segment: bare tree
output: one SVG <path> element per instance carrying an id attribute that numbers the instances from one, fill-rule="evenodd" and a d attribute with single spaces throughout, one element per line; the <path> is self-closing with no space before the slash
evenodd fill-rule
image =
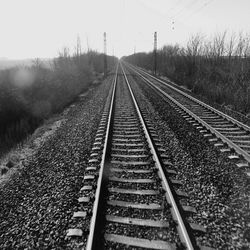
<path id="1" fill-rule="evenodd" d="M 235 48 L 236 37 L 235 33 L 232 33 L 230 37 L 229 41 L 227 45 L 227 50 L 228 62 L 230 68 L 231 66 L 231 62 L 232 56 L 234 52 Z"/>
<path id="2" fill-rule="evenodd" d="M 225 45 L 226 31 L 222 32 L 224 33 L 219 33 L 215 35 L 213 42 L 213 53 L 215 58 L 214 63 L 222 63 L 222 60 L 224 55 L 225 49 Z"/>

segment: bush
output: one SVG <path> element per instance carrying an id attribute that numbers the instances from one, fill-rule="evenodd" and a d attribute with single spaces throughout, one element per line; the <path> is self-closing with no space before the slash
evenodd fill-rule
<path id="1" fill-rule="evenodd" d="M 52 114 L 61 111 L 64 107 L 70 103 L 82 92 L 88 89 L 94 79 L 96 74 L 100 74 L 103 70 L 103 66 L 101 58 L 103 55 L 92 51 L 86 54 L 70 56 L 67 49 L 63 49 L 65 50 L 56 58 L 53 61 L 50 68 L 44 66 L 42 62 L 38 59 L 34 61 L 33 66 L 29 67 L 18 67 L 0 71 L 0 152 L 2 153 L 10 147 L 20 141 L 29 134 L 33 132 L 41 122 Z M 108 64 L 110 69 L 116 61 L 115 58 L 108 57 Z"/>
<path id="2" fill-rule="evenodd" d="M 249 56 L 250 52 L 250 40 L 249 35 L 238 34 L 237 38 L 235 34 L 228 36 L 226 31 L 216 35 L 211 39 L 206 39 L 201 35 L 192 36 L 185 47 L 180 47 L 178 44 L 173 46 L 169 45 L 165 46 L 157 51 L 157 60 L 158 74 L 168 77 L 180 85 L 185 85 L 191 90 L 196 93 L 204 96 L 211 101 L 219 104 L 230 105 L 237 111 L 246 114 L 250 112 L 250 60 Z M 148 53 L 139 53 L 122 58 L 133 64 L 149 70 L 153 70 L 153 52 Z"/>

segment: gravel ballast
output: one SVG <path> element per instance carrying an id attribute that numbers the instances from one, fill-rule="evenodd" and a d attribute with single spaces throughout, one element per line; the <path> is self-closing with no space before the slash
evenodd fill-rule
<path id="1" fill-rule="evenodd" d="M 232 105 L 228 104 L 227 106 L 225 103 L 223 104 L 216 103 L 210 100 L 209 99 L 209 98 L 203 95 L 195 93 L 191 90 L 190 90 L 183 86 L 177 84 L 171 81 L 169 78 L 162 76 L 158 75 L 157 78 L 178 89 L 190 95 L 218 110 L 232 117 L 237 120 L 250 126 L 250 118 L 248 117 L 243 113 L 237 111 L 233 109 Z M 151 74 L 152 73 L 148 71 L 148 73 L 149 73 Z"/>
<path id="2" fill-rule="evenodd" d="M 212 247 L 216 249 L 249 249 L 250 245 L 250 213 L 249 204 L 250 180 L 245 173 L 237 168 L 234 162 L 229 160 L 227 153 L 221 153 L 200 134 L 193 126 L 188 123 L 174 111 L 172 107 L 164 102 L 164 100 L 160 97 L 139 78 L 135 77 L 137 85 L 130 77 L 134 89 L 140 105 L 151 121 L 164 144 L 165 148 L 170 156 L 178 174 L 176 178 L 182 181 L 183 185 L 181 189 L 189 194 L 188 203 L 196 208 L 198 213 L 192 217 L 193 220 L 206 228 L 207 232 L 203 235 L 197 237 L 199 244 Z"/>
<path id="3" fill-rule="evenodd" d="M 105 198 L 104 215 L 108 214 L 115 216 L 119 215 L 128 219 L 132 217 L 142 220 L 148 217 L 148 220 L 154 220 L 159 218 L 161 222 L 165 222 L 170 223 L 168 227 L 163 226 L 141 225 L 134 223 L 129 224 L 106 220 L 102 230 L 100 230 L 103 234 L 132 237 L 135 240 L 141 240 L 146 239 L 150 240 L 167 242 L 177 246 L 181 245 L 180 239 L 165 196 L 160 179 L 156 171 L 145 173 L 139 173 L 135 171 L 155 168 L 152 155 L 148 149 L 140 156 L 131 152 L 124 155 L 117 155 L 111 149 L 111 165 L 106 164 L 111 170 L 108 176 L 107 185 L 110 188 L 126 188 L 126 190 L 136 189 L 138 194 L 108 191 Z M 117 84 L 115 104 L 114 120 L 121 120 L 120 125 L 124 132 L 129 130 L 126 123 L 130 123 L 129 121 L 131 117 L 137 121 L 133 126 L 133 128 L 141 127 L 139 120 L 130 95 L 129 90 L 123 77 L 119 77 Z M 133 241 L 126 244 L 115 244 L 105 238 L 102 245 L 106 249 L 135 249 Z M 136 149 L 149 148 L 143 129 L 139 129 L 138 137 L 137 143 L 141 144 Z M 151 189 L 159 191 L 159 194 L 155 193 L 151 195 L 142 192 Z M 129 144 L 134 143 L 133 139 L 124 142 L 125 148 L 130 149 Z M 112 143 L 117 143 L 117 136 L 111 136 Z M 119 125 L 114 128 L 114 133 L 118 134 L 117 129 Z M 134 168 L 135 172 L 126 172 L 126 167 L 128 171 Z M 118 169 L 122 171 L 112 171 L 112 169 Z M 123 168 L 119 167 L 123 164 Z M 158 214 L 160 210 L 161 215 Z"/>
<path id="4" fill-rule="evenodd" d="M 77 205 L 79 196 L 79 192 L 83 182 L 83 175 L 96 132 L 111 84 L 112 76 L 110 76 L 99 86 L 93 89 L 83 98 L 79 99 L 66 115 L 66 121 L 37 151 L 31 160 L 26 166 L 15 173 L 5 185 L 1 188 L 0 193 L 1 204 L 0 211 L 0 249 L 67 249 L 69 239 L 65 237 L 68 226 L 72 217 L 72 212 Z"/>

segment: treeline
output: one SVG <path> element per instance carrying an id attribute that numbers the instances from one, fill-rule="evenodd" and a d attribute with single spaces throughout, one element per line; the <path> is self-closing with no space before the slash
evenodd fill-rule
<path id="1" fill-rule="evenodd" d="M 167 45 L 157 51 L 157 73 L 161 75 L 166 76 L 180 85 L 184 85 L 195 93 L 206 97 L 209 101 L 214 102 L 245 114 L 250 115 L 250 51 L 250 36 L 241 33 L 229 35 L 225 32 L 217 35 L 210 39 L 206 39 L 201 35 L 192 36 L 185 47 L 178 45 Z M 149 70 L 153 70 L 153 52 L 149 53 L 139 53 L 123 58 L 125 60 L 133 64 Z"/>
<path id="2" fill-rule="evenodd" d="M 0 71 L 0 154 L 14 145 L 36 129 L 41 122 L 52 114 L 61 111 L 64 107 L 70 103 L 82 92 L 88 89 L 93 82 L 97 83 L 101 81 L 103 77 L 103 54 L 92 51 L 83 54 L 81 53 L 70 55 L 68 49 L 64 49 L 59 56 L 51 61 L 50 67 L 45 66 L 39 59 L 35 60 L 31 67 L 16 67 Z M 107 56 L 108 66 L 108 70 L 112 69 L 117 59 L 113 57 Z"/>

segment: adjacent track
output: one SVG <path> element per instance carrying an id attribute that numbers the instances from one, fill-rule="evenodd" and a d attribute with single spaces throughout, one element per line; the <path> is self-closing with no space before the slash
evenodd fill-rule
<path id="1" fill-rule="evenodd" d="M 203 227 L 187 222 L 188 214 L 195 212 L 195 208 L 188 206 L 182 206 L 178 200 L 186 194 L 175 192 L 175 185 L 182 185 L 171 177 L 176 173 L 171 168 L 171 163 L 164 149 L 149 120 L 143 117 L 124 70 L 121 65 L 115 76 L 111 98 L 106 106 L 110 109 L 105 110 L 96 137 L 88 168 L 85 174 L 85 183 L 82 189 L 82 196 L 78 201 L 84 203 L 89 202 L 88 191 L 94 188 L 92 181 L 98 176 L 97 184 L 94 198 L 93 209 L 86 249 L 153 249 L 198 249 L 194 235 L 194 231 L 204 231 Z M 82 236 L 82 231 L 78 227 L 68 230 L 68 236 Z M 82 211 L 78 211 L 75 215 L 87 215 Z"/>
<path id="2" fill-rule="evenodd" d="M 250 127 L 221 112 L 191 96 L 168 83 L 153 76 L 141 69 L 126 63 L 126 66 L 153 88 L 164 98 L 188 121 L 193 124 L 208 138 L 210 142 L 214 143 L 215 146 L 220 148 L 221 152 L 230 152 L 229 158 L 238 160 L 237 166 L 246 170 L 248 175 L 250 175 L 249 171 L 250 153 Z M 238 156 L 242 156 L 242 159 Z"/>

